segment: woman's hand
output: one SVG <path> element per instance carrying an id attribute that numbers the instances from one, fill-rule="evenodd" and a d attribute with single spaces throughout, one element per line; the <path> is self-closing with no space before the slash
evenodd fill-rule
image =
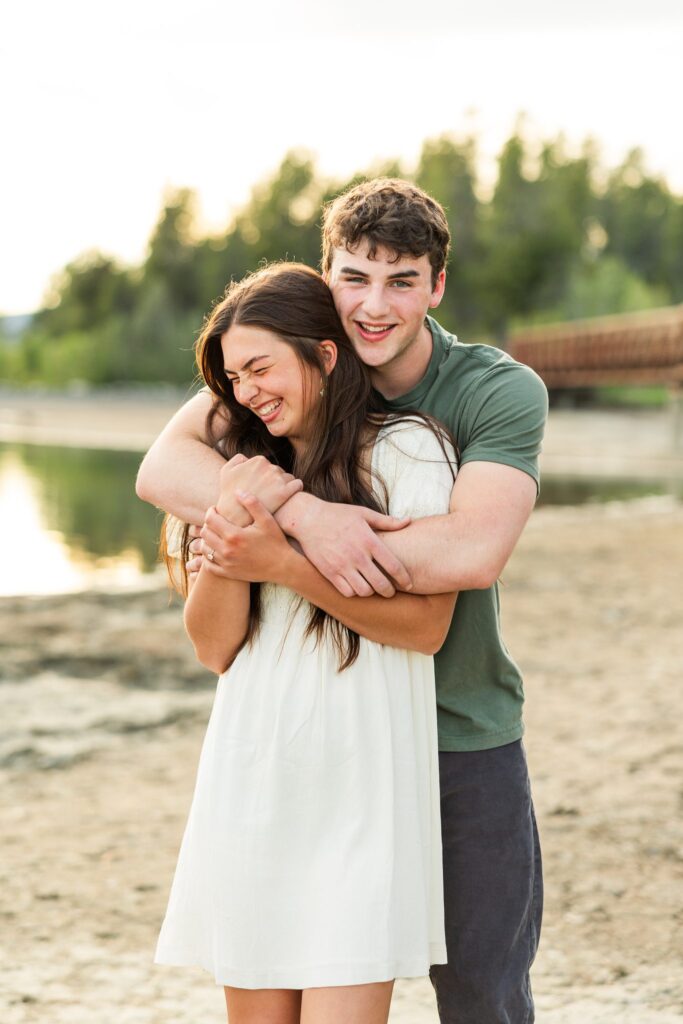
<path id="1" fill-rule="evenodd" d="M 287 566 L 294 553 L 286 537 L 271 514 L 261 501 L 253 495 L 241 491 L 234 496 L 240 507 L 248 516 L 251 525 L 239 528 L 224 518 L 215 508 L 209 509 L 203 526 L 200 530 L 204 570 L 232 579 L 261 583 L 266 582 L 287 583 Z"/>
<path id="2" fill-rule="evenodd" d="M 248 526 L 252 521 L 245 507 L 236 496 L 238 491 L 248 493 L 258 498 L 263 505 L 269 512 L 274 513 L 295 494 L 302 490 L 303 486 L 302 482 L 269 461 L 263 456 L 257 456 L 247 459 L 244 455 L 238 454 L 227 462 L 220 472 L 220 493 L 216 508 L 219 514 L 236 526 Z"/>

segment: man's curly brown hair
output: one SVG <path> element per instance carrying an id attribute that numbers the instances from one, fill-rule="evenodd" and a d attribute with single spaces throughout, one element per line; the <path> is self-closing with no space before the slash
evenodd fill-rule
<path id="1" fill-rule="evenodd" d="M 436 286 L 438 275 L 446 266 L 450 249 L 450 234 L 444 210 L 439 203 L 418 187 L 402 179 L 378 178 L 355 185 L 324 206 L 322 229 L 322 272 L 326 275 L 330 270 L 334 248 L 343 247 L 353 252 L 364 239 L 369 243 L 368 257 L 374 259 L 379 248 L 393 252 L 396 260 L 404 256 L 419 257 L 427 253 L 432 270 L 432 287 Z"/>

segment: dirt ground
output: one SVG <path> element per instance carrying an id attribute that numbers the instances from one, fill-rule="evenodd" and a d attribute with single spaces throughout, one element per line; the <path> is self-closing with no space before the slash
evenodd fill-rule
<path id="1" fill-rule="evenodd" d="M 0 599 L 2 723 L 0 730 L 0 1019 L 4 1023 L 193 1024 L 224 1020 L 222 993 L 203 972 L 155 967 L 150 963 L 190 799 L 196 762 L 212 695 L 212 678 L 195 665 L 181 628 L 180 611 L 161 586 L 134 593 Z M 527 699 L 527 747 L 544 852 L 546 904 L 541 950 L 533 972 L 538 1021 L 545 1024 L 664 1024 L 683 1020 L 683 735 L 680 682 L 683 659 L 683 504 L 662 496 L 623 504 L 537 510 L 504 574 L 502 594 L 504 637 L 525 672 Z M 398 982 L 392 1010 L 391 1024 L 437 1024 L 429 981 Z"/>
<path id="2" fill-rule="evenodd" d="M 662 1023 L 683 1019 L 683 757 L 680 680 L 683 657 L 683 506 L 663 497 L 613 507 L 539 510 L 532 519 L 503 580 L 505 637 L 526 672 L 527 746 L 544 849 L 547 902 L 541 950 L 533 976 L 540 1020 L 549 1024 Z M 2 916 L 1 1017 L 8 1024 L 38 1021 L 154 1024 L 222 1020 L 221 994 L 202 973 L 152 967 L 151 958 L 190 798 L 196 760 L 211 699 L 211 679 L 195 666 L 181 631 L 179 608 L 159 589 L 136 594 L 4 599 L 0 604 L 4 709 L 0 754 L 3 765 L 0 912 Z M 437 1020 L 428 981 L 398 983 L 391 1022 L 426 1024 Z"/>

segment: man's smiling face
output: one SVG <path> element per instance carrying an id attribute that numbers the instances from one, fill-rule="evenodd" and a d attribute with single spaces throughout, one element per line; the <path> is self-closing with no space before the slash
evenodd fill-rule
<path id="1" fill-rule="evenodd" d="M 369 245 L 365 240 L 355 250 L 335 247 L 326 279 L 333 293 L 335 304 L 345 330 L 363 362 L 381 378 L 408 371 L 414 360 L 421 374 L 424 370 L 424 348 L 428 347 L 427 362 L 431 351 L 430 335 L 424 323 L 426 313 L 440 303 L 444 290 L 445 272 L 440 273 L 434 286 L 432 282 L 432 268 L 427 254 L 418 257 L 402 256 L 396 259 L 393 252 L 378 248 L 373 260 L 368 257 Z"/>

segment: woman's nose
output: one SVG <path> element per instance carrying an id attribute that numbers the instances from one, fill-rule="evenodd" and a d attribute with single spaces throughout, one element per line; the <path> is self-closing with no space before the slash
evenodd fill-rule
<path id="1" fill-rule="evenodd" d="M 252 400 L 258 392 L 258 388 L 253 382 L 249 383 L 245 382 L 238 385 L 238 400 L 243 404 L 250 404 Z"/>

